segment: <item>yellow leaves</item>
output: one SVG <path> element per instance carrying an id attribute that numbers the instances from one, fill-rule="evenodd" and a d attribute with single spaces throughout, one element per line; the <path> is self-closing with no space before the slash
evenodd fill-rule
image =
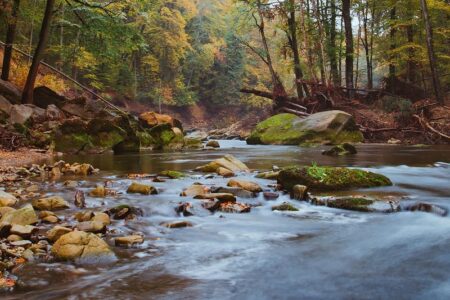
<path id="1" fill-rule="evenodd" d="M 82 70 L 87 69 L 93 69 L 97 64 L 97 60 L 95 56 L 91 53 L 87 51 L 84 47 L 79 47 L 77 51 L 77 52 L 74 64 L 76 67 Z"/>

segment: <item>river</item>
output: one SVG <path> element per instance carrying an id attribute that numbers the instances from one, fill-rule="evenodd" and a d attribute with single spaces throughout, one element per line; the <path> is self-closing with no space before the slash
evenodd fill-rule
<path id="1" fill-rule="evenodd" d="M 194 172 L 188 178 L 152 184 L 160 190 L 160 194 L 152 196 L 132 196 L 124 194 L 117 198 L 97 199 L 87 197 L 89 207 L 100 207 L 126 203 L 141 207 L 145 213 L 144 217 L 125 226 L 115 225 L 115 229 L 127 233 L 138 231 L 145 233 L 146 241 L 140 248 L 129 250 L 114 249 L 119 260 L 115 263 L 99 266 L 43 262 L 28 264 L 17 272 L 24 286 L 3 299 L 264 299 L 450 299 L 450 217 L 441 217 L 430 213 L 406 212 L 391 214 L 363 213 L 313 206 L 304 202 L 290 201 L 298 208 L 298 212 L 273 212 L 270 206 L 291 200 L 285 194 L 275 201 L 266 201 L 261 197 L 240 202 L 261 203 L 248 214 L 212 214 L 195 206 L 197 214 L 187 219 L 195 225 L 191 228 L 165 229 L 157 224 L 178 219 L 173 209 L 182 199 L 178 196 L 182 190 L 195 182 L 224 185 L 227 180 L 217 177 L 208 179 Z M 383 145 L 360 145 L 358 155 L 338 158 L 322 156 L 318 149 L 286 146 L 249 146 L 240 141 L 220 141 L 222 149 L 215 151 L 202 151 L 168 152 L 124 155 L 76 156 L 63 157 L 68 162 L 88 162 L 101 169 L 100 174 L 83 183 L 83 189 L 87 191 L 100 181 L 111 180 L 115 189 L 124 190 L 131 181 L 120 176 L 129 173 L 156 173 L 163 170 L 190 171 L 195 167 L 227 154 L 232 154 L 255 170 L 271 169 L 274 164 L 280 167 L 296 164 L 311 164 L 360 167 L 386 175 L 393 181 L 394 186 L 376 189 L 346 192 L 353 194 L 397 195 L 410 202 L 420 201 L 437 204 L 450 210 L 450 146 L 415 147 Z M 61 183 L 47 186 L 49 191 L 71 198 L 74 191 L 64 191 Z M 273 181 L 253 178 L 253 174 L 244 176 L 266 187 Z"/>

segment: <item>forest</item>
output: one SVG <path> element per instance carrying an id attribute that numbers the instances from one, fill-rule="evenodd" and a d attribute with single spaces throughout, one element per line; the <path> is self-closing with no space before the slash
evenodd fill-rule
<path id="1" fill-rule="evenodd" d="M 450 299 L 450 182 L 450 0 L 0 0 L 0 299 L 258 299 L 343 299 Z"/>

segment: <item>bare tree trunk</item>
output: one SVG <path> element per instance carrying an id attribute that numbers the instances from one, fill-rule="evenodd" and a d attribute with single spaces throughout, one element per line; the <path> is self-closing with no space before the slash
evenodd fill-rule
<path id="1" fill-rule="evenodd" d="M 434 50 L 433 43 L 433 33 L 428 12 L 428 8 L 427 5 L 426 0 L 420 0 L 420 2 L 423 14 L 423 20 L 424 18 L 426 32 L 428 53 L 430 67 L 432 75 L 433 85 L 435 96 L 437 101 L 442 104 L 445 103 L 441 93 L 440 82 L 438 75 L 437 66 Z"/>
<path id="2" fill-rule="evenodd" d="M 5 48 L 2 69 L 1 79 L 7 81 L 9 80 L 9 75 L 11 63 L 13 49 L 13 45 L 15 38 L 16 32 L 16 28 L 18 17 L 20 2 L 20 0 L 15 0 L 14 2 L 12 11 L 10 19 L 8 23 L 8 27 L 6 37 L 5 44 Z"/>
<path id="3" fill-rule="evenodd" d="M 300 15 L 303 34 L 303 38 L 304 48 L 306 50 L 307 56 L 307 61 L 308 69 L 310 74 L 310 78 L 314 80 L 317 80 L 313 68 L 313 60 L 311 48 L 309 41 L 308 34 L 309 31 L 307 27 L 308 27 L 305 20 L 305 17 L 307 13 L 304 8 L 304 1 L 302 0 L 300 1 L 301 9 Z"/>
<path id="4" fill-rule="evenodd" d="M 346 51 L 345 56 L 346 56 L 345 75 L 346 82 L 346 86 L 348 90 L 349 97 L 352 98 L 353 92 L 349 89 L 353 89 L 353 55 L 354 55 L 352 24 L 352 20 L 350 12 L 351 12 L 351 0 L 343 0 L 342 10 L 342 14 L 343 18 L 345 31 Z"/>
<path id="5" fill-rule="evenodd" d="M 316 2 L 313 1 L 313 7 L 314 11 L 317 21 L 317 26 L 319 34 L 318 40 L 319 54 L 318 53 L 319 59 L 319 65 L 322 83 L 325 84 L 328 82 L 326 80 L 325 59 L 323 41 L 323 30 L 321 20 L 321 15 L 319 9 L 319 0 L 316 0 Z"/>
<path id="6" fill-rule="evenodd" d="M 49 36 L 50 27 L 53 15 L 53 11 L 55 0 L 47 0 L 46 5 L 44 16 L 41 27 L 38 44 L 36 49 L 26 82 L 23 92 L 22 99 L 22 103 L 33 103 L 33 92 L 36 80 L 38 73 L 39 66 L 43 56 L 47 43 Z"/>
<path id="7" fill-rule="evenodd" d="M 355 78 L 354 87 L 357 88 L 358 88 L 359 73 L 359 65 L 360 47 L 360 42 L 362 29 L 361 24 L 361 20 L 359 16 L 358 25 L 357 41 L 356 48 L 356 65 Z"/>

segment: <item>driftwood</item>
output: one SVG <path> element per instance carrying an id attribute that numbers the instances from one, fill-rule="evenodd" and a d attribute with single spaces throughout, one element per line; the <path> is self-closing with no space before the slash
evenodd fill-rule
<path id="1" fill-rule="evenodd" d="M 280 111 L 284 111 L 285 112 L 290 113 L 303 117 L 309 116 L 310 114 L 303 112 L 299 111 L 284 107 L 283 106 L 280 110 Z"/>
<path id="2" fill-rule="evenodd" d="M 432 132 L 448 140 L 450 140 L 450 136 L 446 135 L 447 134 L 442 133 L 431 126 L 426 120 L 415 114 L 412 116 L 417 119 L 419 121 L 420 125 L 426 129 L 427 129 Z"/>

